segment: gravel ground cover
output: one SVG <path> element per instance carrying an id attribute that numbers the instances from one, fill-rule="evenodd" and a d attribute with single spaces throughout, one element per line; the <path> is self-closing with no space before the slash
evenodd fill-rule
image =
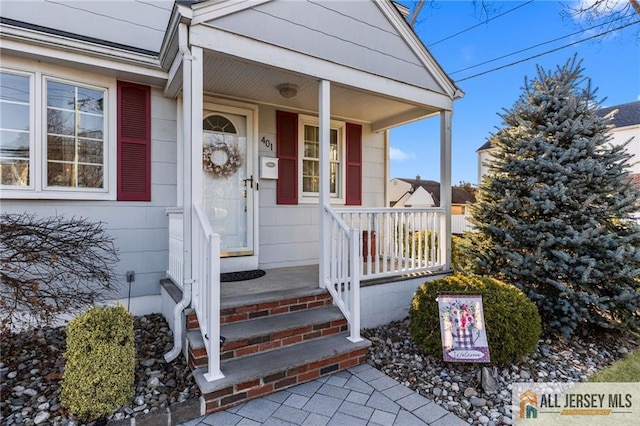
<path id="1" fill-rule="evenodd" d="M 491 368 L 491 375 L 495 380 L 495 392 L 485 393 L 479 375 L 480 366 L 463 363 L 446 363 L 432 356 L 426 355 L 413 344 L 409 330 L 409 319 L 362 332 L 373 343 L 368 352 L 368 362 L 388 375 L 472 424 L 496 425 L 513 423 L 511 416 L 511 389 L 514 382 L 583 382 L 593 373 L 600 370 L 631 351 L 637 350 L 640 342 L 618 336 L 602 336 L 591 339 L 574 338 L 569 342 L 563 342 L 549 336 L 542 338 L 533 354 L 520 362 L 501 367 Z"/>
<path id="2" fill-rule="evenodd" d="M 579 382 L 631 351 L 637 350 L 640 342 L 613 336 L 600 338 L 593 342 L 578 338 L 567 343 L 548 337 L 541 340 L 535 352 L 520 362 L 494 369 L 496 384 L 496 393 L 485 393 L 478 376 L 479 367 L 475 365 L 446 363 L 432 356 L 426 355 L 413 345 L 409 332 L 409 322 L 406 320 L 363 331 L 363 335 L 373 341 L 367 357 L 369 363 L 405 385 L 473 424 L 511 424 L 511 385 L 515 382 Z M 0 425 L 65 425 L 78 426 L 82 424 L 68 415 L 60 403 L 60 384 L 64 367 L 65 327 L 40 329 L 11 336 L 3 336 L 0 347 Z M 162 356 L 172 348 L 173 337 L 164 318 L 159 313 L 135 318 L 136 360 L 136 389 L 130 405 L 121 407 L 107 418 L 116 420 L 150 412 L 173 403 L 199 397 L 199 391 L 183 358 L 167 364 Z"/>
<path id="3" fill-rule="evenodd" d="M 78 425 L 83 424 L 70 417 L 60 403 L 60 387 L 64 366 L 63 354 L 66 349 L 65 327 L 39 329 L 8 336 L 2 336 L 0 364 L 0 425 Z M 167 364 L 162 356 L 171 349 L 173 344 L 173 335 L 161 314 L 153 314 L 134 318 L 134 327 L 136 350 L 135 395 L 128 406 L 121 407 L 107 418 L 116 420 L 131 417 L 165 407 L 170 404 L 199 396 L 199 390 L 183 357 Z"/>

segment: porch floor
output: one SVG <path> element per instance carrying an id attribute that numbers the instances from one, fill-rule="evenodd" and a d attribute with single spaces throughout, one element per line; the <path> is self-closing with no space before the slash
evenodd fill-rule
<path id="1" fill-rule="evenodd" d="M 244 281 L 228 282 L 221 283 L 221 299 L 246 295 L 254 295 L 260 293 L 286 290 L 301 289 L 315 289 L 319 288 L 319 265 L 312 265 L 293 267 L 288 267 L 269 269 L 265 269 L 266 274 L 259 278 Z"/>

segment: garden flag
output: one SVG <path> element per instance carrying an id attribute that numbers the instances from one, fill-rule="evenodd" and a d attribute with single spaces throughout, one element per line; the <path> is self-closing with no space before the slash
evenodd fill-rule
<path id="1" fill-rule="evenodd" d="M 440 324 L 444 361 L 451 362 L 489 362 L 490 360 L 483 313 L 482 296 L 478 295 L 440 295 L 437 299 L 439 308 Z"/>

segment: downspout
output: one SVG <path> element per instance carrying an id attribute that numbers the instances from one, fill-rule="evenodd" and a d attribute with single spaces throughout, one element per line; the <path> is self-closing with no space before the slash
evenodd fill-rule
<path id="1" fill-rule="evenodd" d="M 190 305 L 192 296 L 192 281 L 191 218 L 192 199 L 191 192 L 191 172 L 190 155 L 191 139 L 191 90 L 192 56 L 188 44 L 188 28 L 186 24 L 180 23 L 178 29 L 179 51 L 183 59 L 183 88 L 182 92 L 183 100 L 182 104 L 183 112 L 182 116 L 183 146 L 184 153 L 183 158 L 184 167 L 183 174 L 183 183 L 184 187 L 183 196 L 183 252 L 184 256 L 183 277 L 183 297 L 173 309 L 174 325 L 180 324 L 174 327 L 174 347 L 164 355 L 165 362 L 171 362 L 179 356 L 182 350 L 182 312 Z"/>

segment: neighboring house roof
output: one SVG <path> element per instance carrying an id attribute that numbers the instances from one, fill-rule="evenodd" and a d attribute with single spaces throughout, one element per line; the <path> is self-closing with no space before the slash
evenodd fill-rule
<path id="1" fill-rule="evenodd" d="M 599 109 L 597 112 L 597 116 L 604 117 L 610 114 L 612 118 L 611 123 L 617 128 L 640 124 L 640 101 L 636 101 L 628 103 Z"/>
<path id="2" fill-rule="evenodd" d="M 404 200 L 402 204 L 408 207 L 430 207 L 435 205 L 435 201 L 433 196 L 425 189 L 421 187 L 417 187 L 413 192 L 414 193 L 408 192 L 405 195 L 407 196 Z"/>
<path id="3" fill-rule="evenodd" d="M 611 124 L 617 128 L 625 127 L 633 125 L 640 124 L 640 101 L 637 101 L 599 109 L 596 113 L 599 117 L 604 117 L 611 113 L 612 116 Z M 479 148 L 478 148 L 476 152 L 492 149 L 491 140 L 489 139 Z"/>
<path id="4" fill-rule="evenodd" d="M 417 179 L 397 178 L 397 179 L 410 184 L 413 189 L 420 187 L 427 191 L 433 199 L 436 206 L 440 206 L 440 183 L 432 180 L 421 180 L 418 175 Z M 453 186 L 452 189 L 452 204 L 468 204 L 475 203 L 476 200 L 474 195 L 462 188 Z"/>
<path id="5" fill-rule="evenodd" d="M 491 141 L 490 139 L 486 141 L 481 147 L 477 149 L 477 153 L 479 151 L 488 150 L 492 148 Z"/>

